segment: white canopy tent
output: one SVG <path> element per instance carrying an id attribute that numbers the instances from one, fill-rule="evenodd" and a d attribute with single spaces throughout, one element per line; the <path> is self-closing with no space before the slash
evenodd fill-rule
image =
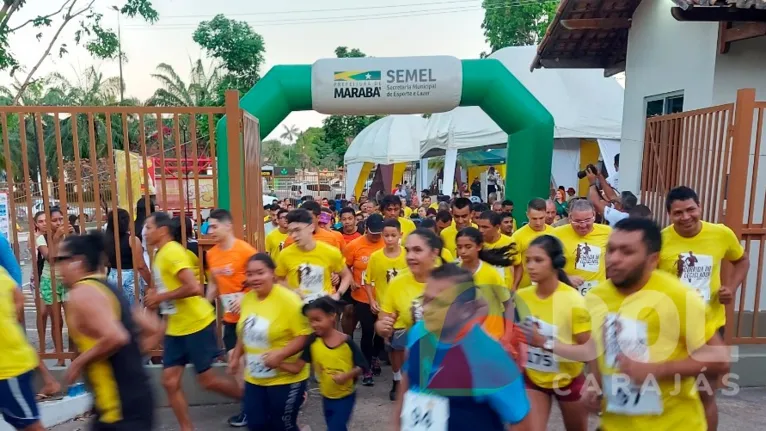
<path id="1" fill-rule="evenodd" d="M 606 147 L 612 158 L 620 150 L 618 145 L 615 153 L 615 140 L 620 140 L 624 90 L 615 78 L 603 78 L 603 70 L 589 69 L 542 69 L 531 72 L 529 66 L 533 60 L 537 48 L 533 46 L 503 48 L 489 57 L 497 59 L 551 112 L 555 122 L 553 167 L 552 171 L 554 179 L 559 184 L 570 183 L 579 167 L 579 139 L 597 139 L 608 168 L 612 169 L 611 159 L 604 155 Z M 428 120 L 424 139 L 421 145 L 421 156 L 425 158 L 445 154 L 443 193 L 450 194 L 454 180 L 454 169 L 458 153 L 486 148 L 506 147 L 508 135 L 478 107 L 460 107 L 448 112 L 435 114 Z M 423 184 L 430 184 L 431 179 L 425 170 L 421 170 Z M 421 161 L 421 166 L 428 165 Z"/>
<path id="2" fill-rule="evenodd" d="M 365 163 L 388 165 L 392 164 L 416 161 L 420 158 L 419 146 L 423 138 L 427 121 L 419 115 L 390 115 L 376 121 L 364 129 L 351 143 L 344 156 L 344 164 L 346 168 L 346 196 L 353 196 L 355 186 L 362 171 Z"/>

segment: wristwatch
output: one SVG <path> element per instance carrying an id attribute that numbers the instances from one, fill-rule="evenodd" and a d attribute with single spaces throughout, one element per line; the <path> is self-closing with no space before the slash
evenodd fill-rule
<path id="1" fill-rule="evenodd" d="M 543 345 L 544 350 L 552 353 L 554 348 L 554 342 L 555 342 L 554 338 L 551 337 L 546 339 Z"/>

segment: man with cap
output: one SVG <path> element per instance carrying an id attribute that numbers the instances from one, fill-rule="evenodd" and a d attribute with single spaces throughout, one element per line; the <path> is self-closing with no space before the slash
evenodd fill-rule
<path id="1" fill-rule="evenodd" d="M 379 214 L 371 214 L 366 221 L 366 230 L 364 235 L 350 242 L 346 247 L 344 253 L 346 262 L 351 270 L 353 277 L 349 302 L 353 304 L 353 321 L 349 322 L 344 318 L 343 329 L 348 335 L 352 335 L 357 322 L 361 325 L 362 332 L 360 348 L 369 364 L 379 364 L 378 356 L 383 347 L 383 340 L 375 334 L 374 324 L 378 307 L 373 290 L 369 283 L 366 273 L 369 260 L 372 253 L 385 247 L 385 243 L 382 239 L 383 223 L 383 217 Z M 363 375 L 363 384 L 367 386 L 373 386 L 372 367 Z"/>

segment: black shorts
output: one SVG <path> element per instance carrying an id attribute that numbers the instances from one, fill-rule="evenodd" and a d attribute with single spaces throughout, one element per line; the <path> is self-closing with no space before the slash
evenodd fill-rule
<path id="1" fill-rule="evenodd" d="M 218 347 L 215 330 L 215 321 L 205 328 L 195 333 L 182 336 L 165 336 L 164 341 L 163 364 L 164 368 L 169 368 L 179 366 L 184 366 L 189 363 L 193 365 L 197 373 L 200 374 L 209 370 L 216 359 L 224 353 Z"/>
<path id="2" fill-rule="evenodd" d="M 350 305 L 354 304 L 354 300 L 355 301 L 351 295 L 351 290 L 350 288 L 346 290 L 346 292 L 340 297 L 341 301 L 345 302 L 345 305 Z"/>
<path id="3" fill-rule="evenodd" d="M 223 328 L 223 342 L 226 353 L 232 350 L 236 347 L 237 341 L 237 336 L 236 329 L 237 325 L 236 323 L 222 322 Z"/>

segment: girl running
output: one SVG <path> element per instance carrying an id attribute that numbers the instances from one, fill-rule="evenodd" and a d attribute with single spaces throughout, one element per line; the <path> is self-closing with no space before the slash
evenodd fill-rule
<path id="1" fill-rule="evenodd" d="M 399 384 L 401 380 L 401 369 L 404 359 L 407 342 L 407 332 L 417 321 L 422 320 L 422 298 L 425 287 L 425 282 L 431 272 L 441 262 L 439 257 L 442 246 L 442 241 L 433 231 L 425 229 L 416 229 L 407 237 L 405 246 L 408 269 L 392 280 L 384 297 L 375 330 L 385 339 L 390 339 L 391 352 L 390 357 L 393 374 L 393 384 L 389 396 L 392 401 L 396 399 Z"/>
<path id="2" fill-rule="evenodd" d="M 280 369 L 293 373 L 300 373 L 305 367 L 306 363 L 312 363 L 318 380 L 320 392 L 323 398 L 323 408 L 328 431 L 346 431 L 354 408 L 356 394 L 355 389 L 355 379 L 368 369 L 368 364 L 360 350 L 351 337 L 334 328 L 338 312 L 338 303 L 327 295 L 303 306 L 303 313 L 308 319 L 314 334 L 310 336 L 300 359 L 292 363 L 287 362 L 280 365 Z"/>
<path id="3" fill-rule="evenodd" d="M 505 321 L 513 322 L 513 308 L 510 301 L 511 297 L 510 292 L 505 286 L 504 276 L 499 272 L 512 265 L 512 261 L 507 254 L 510 250 L 510 246 L 493 249 L 483 249 L 483 236 L 477 228 L 468 227 L 459 231 L 456 236 L 457 251 L 460 262 L 460 266 L 472 272 L 475 283 L 482 295 L 490 295 L 487 302 L 497 308 L 489 310 L 488 318 L 483 325 L 486 331 L 496 339 L 501 339 L 506 332 Z M 502 319 L 508 309 L 509 314 L 508 319 Z"/>
<path id="4" fill-rule="evenodd" d="M 535 415 L 530 415 L 524 422 L 531 431 L 546 430 L 553 397 L 558 401 L 567 431 L 587 430 L 587 411 L 580 405 L 580 397 L 585 379 L 583 373 L 584 364 L 577 361 L 577 355 L 572 354 L 572 344 L 583 345 L 589 342 L 591 334 L 591 321 L 582 296 L 572 287 L 563 269 L 566 263 L 563 247 L 559 240 L 549 235 L 543 235 L 532 241 L 526 255 L 526 269 L 534 285 L 522 288 L 517 293 L 517 307 L 527 339 L 528 351 L 524 374 L 529 399 Z"/>
<path id="5" fill-rule="evenodd" d="M 311 332 L 306 318 L 302 313 L 302 300 L 292 290 L 274 283 L 276 265 L 266 253 L 259 253 L 250 258 L 246 271 L 246 287 L 252 290 L 244 295 L 240 307 L 240 318 L 237 325 L 237 343 L 229 363 L 230 375 L 238 375 L 242 358 L 245 358 L 245 385 L 243 408 L 248 420 L 249 430 L 296 430 L 298 413 L 306 388 L 309 371 L 305 366 L 293 373 L 280 369 L 280 365 L 294 363 L 299 360 L 299 354 L 303 349 Z"/>

